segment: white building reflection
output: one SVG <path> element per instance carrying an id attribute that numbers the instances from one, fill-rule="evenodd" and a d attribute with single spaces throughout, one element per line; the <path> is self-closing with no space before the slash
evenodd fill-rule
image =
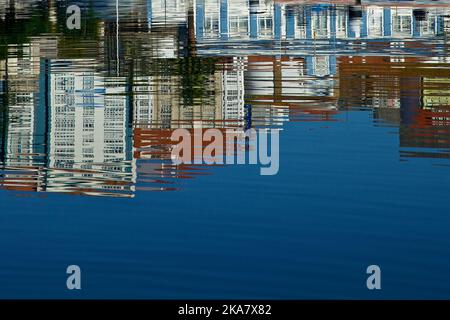
<path id="1" fill-rule="evenodd" d="M 93 71 L 90 65 L 95 65 L 97 61 L 81 60 L 52 60 L 49 65 L 50 72 L 49 83 L 50 93 L 49 158 L 49 166 L 51 173 L 47 179 L 47 191 L 62 192 L 81 192 L 87 194 L 105 193 L 117 191 L 128 191 L 134 175 L 131 171 L 131 142 L 127 134 L 128 108 L 125 79 L 102 76 Z"/>

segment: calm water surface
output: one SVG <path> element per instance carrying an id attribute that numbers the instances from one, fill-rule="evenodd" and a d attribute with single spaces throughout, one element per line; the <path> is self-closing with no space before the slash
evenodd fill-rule
<path id="1" fill-rule="evenodd" d="M 317 3 L 229 0 L 134 0 L 121 1 L 117 13 L 115 1 L 0 1 L 0 298 L 364 298 L 450 298 L 450 213 L 448 192 L 450 188 L 450 6 L 439 0 L 426 5 L 362 1 L 362 5 Z M 280 132 L 279 174 L 261 177 L 259 165 L 175 165 L 171 160 L 171 135 L 177 128 L 193 129 L 246 130 L 250 128 Z M 66 266 L 74 264 L 82 268 L 82 291 L 66 290 Z M 366 268 L 373 263 L 382 268 L 382 291 L 366 290 Z M 82 8 L 81 30 L 66 29 L 66 7 L 75 2 Z"/>

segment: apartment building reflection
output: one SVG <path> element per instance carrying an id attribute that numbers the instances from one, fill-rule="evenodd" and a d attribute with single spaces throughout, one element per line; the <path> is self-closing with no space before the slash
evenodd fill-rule
<path id="1" fill-rule="evenodd" d="M 237 57 L 235 58 L 225 58 L 215 61 L 215 69 L 202 75 L 202 81 L 194 85 L 194 90 L 203 89 L 193 97 L 187 96 L 182 92 L 184 79 L 181 75 L 168 75 L 162 70 L 156 70 L 155 75 L 144 77 L 136 77 L 134 81 L 136 85 L 133 89 L 134 104 L 133 115 L 133 135 L 136 159 L 145 160 L 153 159 L 170 160 L 170 156 L 174 143 L 170 139 L 172 132 L 180 128 L 186 129 L 194 133 L 194 129 L 202 129 L 215 128 L 225 131 L 229 129 L 240 129 L 244 131 L 248 122 L 248 117 L 244 100 L 244 71 L 245 59 Z M 187 168 L 179 167 L 180 172 L 175 175 L 193 175 L 194 171 L 188 174 L 181 172 Z M 185 63 L 180 61 L 174 63 Z"/>
<path id="2" fill-rule="evenodd" d="M 2 132 L 1 137 L 2 143 L 1 162 L 4 168 L 4 174 L 0 177 L 5 188 L 15 190 L 41 191 L 44 187 L 45 173 L 44 167 L 45 163 L 45 121 L 43 117 L 41 105 L 45 99 L 45 86 L 41 72 L 42 65 L 41 56 L 51 57 L 56 55 L 57 46 L 55 37 L 36 37 L 31 39 L 31 42 L 15 46 L 10 46 L 7 51 L 7 58 L 1 62 L 2 92 Z"/>
<path id="3" fill-rule="evenodd" d="M 373 109 L 375 119 L 383 124 L 399 126 L 399 145 L 401 149 L 401 157 L 450 157 L 446 151 L 450 146 L 448 131 L 450 124 L 450 116 L 448 108 L 450 104 L 448 97 L 450 92 L 450 84 L 447 80 L 450 75 L 447 58 L 428 59 L 426 64 L 422 59 L 411 57 L 394 58 L 387 56 L 383 57 L 343 57 L 339 59 L 340 91 L 341 96 L 349 97 L 341 103 L 340 108 L 352 108 L 357 107 Z"/>
<path id="4" fill-rule="evenodd" d="M 401 119 L 400 136 L 401 155 L 404 157 L 427 158 L 450 158 L 450 154 L 448 151 L 450 147 L 450 136 L 449 132 L 450 126 L 450 100 L 449 96 L 450 92 L 449 72 L 446 72 L 446 76 L 443 74 L 430 74 L 420 78 L 419 82 L 420 86 L 419 96 L 409 103 L 408 108 L 403 108 L 408 110 L 409 114 Z"/>
<path id="5" fill-rule="evenodd" d="M 131 143 L 127 129 L 128 117 L 128 108 L 125 79 L 118 77 L 104 77 L 93 70 L 90 66 L 95 65 L 97 61 L 81 60 L 52 60 L 49 65 L 49 94 L 50 98 L 49 113 L 49 172 L 47 178 L 47 192 L 64 192 L 101 195 L 131 196 L 134 178 L 132 168 Z"/>
<path id="6" fill-rule="evenodd" d="M 198 39 L 206 41 L 213 39 L 233 39 L 233 38 L 262 40 L 267 39 L 332 39 L 383 38 L 422 37 L 441 34 L 445 15 L 449 10 L 445 7 L 432 7 L 424 9 L 420 7 L 415 7 L 413 2 L 400 6 L 380 6 L 368 4 L 357 7 L 345 7 L 332 4 L 323 4 L 299 5 L 280 2 L 264 1 L 252 1 L 240 0 L 236 1 L 224 0 L 196 0 L 196 35 Z"/>
<path id="7" fill-rule="evenodd" d="M 120 24 L 108 16 L 93 25 L 96 37 L 84 39 L 85 51 L 79 51 L 68 44 L 66 35 L 31 37 L 25 43 L 7 46 L 7 57 L 0 58 L 1 187 L 12 190 L 51 192 L 102 196 L 133 197 L 138 190 L 150 191 L 173 190 L 177 188 L 177 180 L 207 173 L 203 165 L 173 166 L 170 155 L 175 143 L 170 138 L 174 130 L 182 128 L 194 133 L 196 129 L 216 128 L 222 131 L 233 129 L 243 132 L 248 128 L 280 128 L 288 121 L 335 121 L 338 110 L 373 110 L 376 123 L 398 125 L 402 157 L 444 156 L 448 143 L 448 57 L 444 53 L 447 8 L 440 7 L 424 10 L 411 6 L 391 7 L 363 5 L 358 12 L 330 4 L 300 6 L 281 1 L 208 0 L 186 1 L 163 1 L 129 1 L 123 4 L 128 10 L 119 12 Z M 97 11 L 115 9 L 108 0 L 93 4 Z M 58 6 L 52 6 L 53 16 L 58 19 Z"/>
<path id="8" fill-rule="evenodd" d="M 248 58 L 249 62 L 246 73 L 246 82 L 247 104 L 252 105 L 252 125 L 257 126 L 266 126 L 281 125 L 286 121 L 317 121 L 330 120 L 337 109 L 338 93 L 335 89 L 336 79 L 333 75 L 327 74 L 320 77 L 308 74 L 306 58 L 285 56 L 279 57 L 273 57 L 253 56 Z"/>

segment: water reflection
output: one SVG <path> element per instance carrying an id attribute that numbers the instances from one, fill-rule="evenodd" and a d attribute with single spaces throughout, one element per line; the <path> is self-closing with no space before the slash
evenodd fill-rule
<path id="1" fill-rule="evenodd" d="M 67 1 L 1 1 L 0 13 L 0 142 L 0 188 L 17 191 L 58 192 L 88 195 L 131 197 L 138 191 L 165 191 L 178 189 L 178 180 L 208 173 L 207 166 L 172 165 L 170 133 L 177 128 L 218 128 L 222 130 L 229 128 L 282 128 L 286 121 L 338 121 L 337 114 L 351 110 L 373 110 L 375 125 L 391 125 L 399 128 L 399 158 L 449 158 L 450 65 L 448 44 L 450 8 L 441 0 L 428 6 L 398 3 L 394 6 L 367 0 L 358 6 L 348 6 L 348 1 L 326 1 L 322 4 L 292 4 L 281 1 L 232 0 L 164 1 L 121 1 L 118 14 L 113 1 L 77 1 L 83 9 L 83 29 L 70 31 L 65 28 Z"/>

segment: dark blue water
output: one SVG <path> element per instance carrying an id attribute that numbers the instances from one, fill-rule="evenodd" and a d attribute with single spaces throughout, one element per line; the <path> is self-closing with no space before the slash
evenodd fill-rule
<path id="1" fill-rule="evenodd" d="M 273 177 L 259 177 L 257 169 L 239 166 L 215 169 L 214 174 L 189 181 L 184 190 L 176 193 L 138 193 L 135 199 L 96 198 L 50 195 L 43 197 L 18 197 L 6 192 L 1 192 L 1 259 L 2 297 L 65 298 L 75 297 L 182 298 L 448 298 L 448 271 L 449 223 L 447 190 L 449 186 L 439 162 L 400 161 L 398 154 L 398 140 L 395 129 L 374 127 L 367 112 L 349 114 L 345 121 L 329 124 L 325 127 L 318 123 L 289 124 L 282 136 L 280 173 Z M 83 290 L 75 294 L 65 289 L 65 266 L 78 263 L 83 269 Z M 378 263 L 383 269 L 383 290 L 376 294 L 365 288 L 365 266 Z"/>
<path id="2" fill-rule="evenodd" d="M 388 43 L 387 48 L 369 53 L 353 48 L 353 52 L 314 54 L 314 47 L 293 54 L 260 54 L 261 42 L 237 46 L 224 38 L 221 50 L 208 49 L 211 43 L 197 43 L 197 50 L 183 52 L 186 42 L 172 54 L 151 51 L 155 42 L 170 44 L 168 33 L 156 26 L 147 31 L 153 40 L 137 49 L 129 44 L 145 38 L 135 20 L 124 18 L 130 28 L 119 31 L 120 61 L 105 39 L 100 53 L 91 51 L 91 39 L 79 38 L 73 45 L 49 54 L 41 50 L 26 57 L 23 43 L 11 44 L 2 61 L 3 81 L 8 90 L 2 90 L 2 147 L 0 205 L 0 298 L 102 298 L 213 299 L 217 298 L 278 299 L 363 299 L 450 298 L 449 150 L 449 72 L 447 38 L 444 20 L 435 33 L 398 38 L 350 39 L 346 41 Z M 241 165 L 173 167 L 168 158 L 155 151 L 167 150 L 166 130 L 198 127 L 199 116 L 204 127 L 245 127 L 280 129 L 279 174 L 261 177 L 259 165 Z M 94 143 L 82 139 L 85 131 L 75 131 L 65 142 L 83 141 L 81 148 L 94 148 L 94 163 L 86 162 L 77 149 L 72 154 L 58 153 L 54 138 L 61 134 L 54 118 L 70 119 L 71 113 L 55 107 L 56 95 L 63 94 L 69 103 L 72 92 L 54 92 L 51 88 L 62 75 L 95 76 L 95 88 L 108 88 L 107 81 L 116 85 L 116 91 L 97 91 L 98 98 L 83 103 L 82 108 L 94 103 L 96 110 L 107 109 L 112 100 L 129 112 L 119 122 L 117 156 L 111 159 Z M 198 110 L 207 110 L 225 95 L 210 90 L 227 78 L 229 88 L 244 80 L 245 101 L 233 100 L 252 107 L 252 115 L 223 116 L 208 118 Z M 171 103 L 171 118 L 139 120 L 136 115 L 138 94 L 154 98 L 154 113 Z M 69 291 L 66 287 L 66 267 L 75 264 L 82 269 L 82 291 Z M 381 290 L 366 289 L 366 267 L 374 264 L 382 267 Z M 420 51 L 401 49 L 431 45 L 438 55 L 430 57 Z M 27 65 L 19 72 L 13 58 L 22 57 L 39 71 Z M 196 77 L 166 79 L 171 75 L 179 76 L 179 68 Z M 182 23 L 177 32 L 189 34 L 190 25 Z M 225 78 L 226 70 L 238 72 L 236 77 Z M 165 96 L 158 95 L 164 84 L 169 93 Z M 146 63 L 167 65 L 146 69 Z M 271 50 L 281 50 L 272 38 Z M 175 110 L 192 110 L 188 117 Z M 302 7 L 281 7 L 299 12 Z M 402 41 L 403 47 L 389 46 Z M 320 69 L 320 61 L 329 67 Z M 105 139 L 103 149 L 110 148 Z M 138 77 L 154 77 L 148 81 Z"/>

